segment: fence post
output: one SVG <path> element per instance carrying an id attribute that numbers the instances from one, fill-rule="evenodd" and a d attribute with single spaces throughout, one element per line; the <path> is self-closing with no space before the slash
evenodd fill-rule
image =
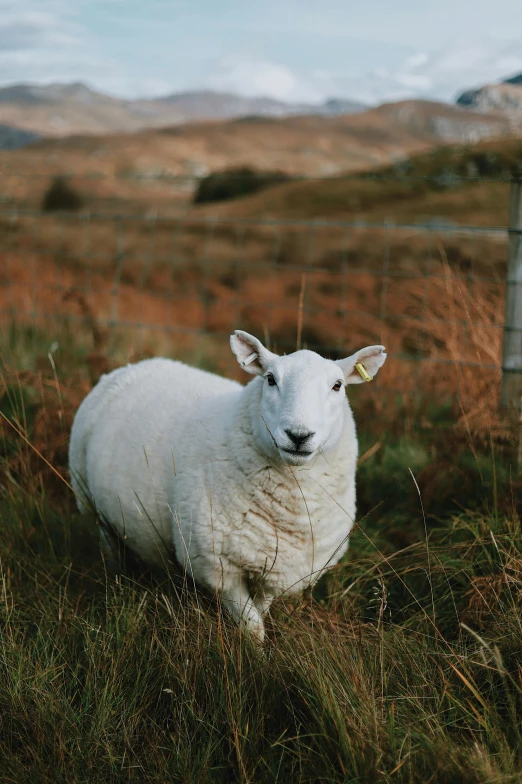
<path id="1" fill-rule="evenodd" d="M 509 229 L 509 250 L 506 289 L 502 368 L 501 401 L 501 408 L 510 410 L 512 414 L 520 411 L 522 392 L 522 179 L 515 179 L 511 181 L 510 202 Z"/>

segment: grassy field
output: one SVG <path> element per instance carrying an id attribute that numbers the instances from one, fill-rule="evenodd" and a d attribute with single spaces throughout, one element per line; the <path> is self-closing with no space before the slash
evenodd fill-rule
<path id="1" fill-rule="evenodd" d="M 57 332 L 13 327 L 2 332 L 0 384 L 0 781 L 5 782 L 236 782 L 394 782 L 520 782 L 522 775 L 522 552 L 518 512 L 521 484 L 517 471 L 517 438 L 491 417 L 470 418 L 484 390 L 478 387 L 476 399 L 392 393 L 384 387 L 356 389 L 351 396 L 359 428 L 362 457 L 358 475 L 359 517 L 347 558 L 316 586 L 314 592 L 292 603 L 279 601 L 273 612 L 263 653 L 243 637 L 212 597 L 196 593 L 177 575 L 160 585 L 131 568 L 117 583 L 105 573 L 98 545 L 96 520 L 79 517 L 67 482 L 66 455 L 68 433 L 74 411 L 101 369 L 119 359 L 96 356 L 74 329 Z M 211 344 L 196 358 L 208 367 L 216 367 Z M 173 344 L 170 353 L 186 355 L 187 346 Z"/>
<path id="2" fill-rule="evenodd" d="M 518 782 L 522 780 L 522 550 L 519 519 L 521 495 L 519 433 L 499 418 L 497 411 L 507 249 L 505 232 L 460 231 L 457 224 L 507 225 L 508 183 L 458 182 L 458 176 L 502 176 L 520 161 L 520 141 L 439 150 L 381 172 L 383 178 L 289 183 L 231 203 L 186 209 L 181 218 L 143 215 L 151 194 L 122 193 L 123 214 L 6 214 L 0 223 L 3 267 L 0 276 L 0 782 L 250 782 L 340 782 Z M 159 585 L 132 563 L 117 582 L 104 571 L 95 517 L 80 518 L 67 480 L 67 441 L 74 412 L 100 374 L 120 363 L 162 353 L 229 375 L 239 372 L 226 346 L 230 329 L 240 326 L 268 339 L 274 350 L 292 350 L 300 317 L 302 343 L 337 356 L 369 343 L 384 342 L 392 354 L 376 383 L 349 392 L 359 429 L 358 518 L 347 557 L 306 596 L 274 606 L 263 653 L 243 637 L 213 597 L 195 593 L 178 573 Z M 357 224 L 299 222 L 320 216 Z M 415 226 L 433 221 L 453 226 L 419 230 Z M 22 192 L 19 207 L 32 206 Z"/>
<path id="3" fill-rule="evenodd" d="M 183 204 L 166 194 L 156 203 L 152 188 L 168 186 L 162 178 L 141 183 L 114 177 L 70 180 L 86 209 L 67 213 L 33 211 L 36 186 L 19 191 L 9 185 L 23 161 L 23 152 L 6 159 L 6 209 L 0 216 L 0 325 L 12 318 L 45 327 L 64 318 L 82 320 L 86 303 L 99 324 L 109 332 L 115 324 L 141 334 L 143 326 L 175 335 L 178 350 L 184 340 L 191 356 L 190 333 L 212 333 L 220 342 L 219 356 L 230 357 L 224 346 L 231 331 L 239 325 L 258 335 L 269 335 L 274 345 L 286 351 L 295 345 L 297 308 L 302 302 L 302 343 L 315 349 L 348 353 L 359 344 L 385 343 L 395 359 L 396 388 L 416 387 L 418 374 L 410 365 L 421 357 L 440 363 L 428 373 L 431 385 L 448 387 L 445 364 L 452 361 L 499 365 L 506 269 L 510 174 L 516 173 L 522 159 L 521 139 L 508 139 L 466 146 L 446 146 L 358 176 L 288 182 L 245 197 L 213 204 L 190 205 L 187 193 Z M 106 203 L 88 190 L 96 184 L 123 187 L 116 202 Z M 93 161 L 85 154 L 81 166 L 92 172 Z M 491 389 L 490 377 L 478 379 L 483 388 Z M 47 175 L 38 179 L 39 189 L 49 186 Z M 232 373 L 232 358 L 219 369 Z"/>

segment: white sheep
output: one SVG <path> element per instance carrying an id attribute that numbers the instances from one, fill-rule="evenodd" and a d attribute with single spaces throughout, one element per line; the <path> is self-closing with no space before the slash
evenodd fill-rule
<path id="1" fill-rule="evenodd" d="M 262 639 L 264 634 L 263 617 L 276 597 L 302 591 L 344 555 L 355 516 L 355 476 L 358 447 L 353 416 L 344 391 L 345 384 L 362 383 L 365 370 L 373 377 L 386 360 L 383 346 L 366 347 L 346 359 L 331 361 L 305 349 L 283 357 L 270 352 L 254 337 L 240 330 L 230 337 L 231 347 L 243 369 L 256 377 L 246 386 L 178 362 L 158 357 L 121 368 L 103 376 L 78 409 L 72 429 L 69 456 L 72 483 L 79 500 L 92 501 L 100 513 L 149 567 L 166 565 L 172 545 L 178 561 L 201 587 L 218 592 L 224 605 L 247 629 Z M 102 547 L 110 556 L 111 540 L 102 530 Z"/>

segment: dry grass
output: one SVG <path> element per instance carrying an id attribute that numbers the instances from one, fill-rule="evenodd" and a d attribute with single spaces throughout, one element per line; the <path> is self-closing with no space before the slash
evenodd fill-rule
<path id="1" fill-rule="evenodd" d="M 104 572 L 94 520 L 79 518 L 66 483 L 66 445 L 73 411 L 90 386 L 93 369 L 84 350 L 78 350 L 77 332 L 43 333 L 18 327 L 3 337 L 0 400 L 1 421 L 0 540 L 0 767 L 4 781 L 291 782 L 518 782 L 522 773 L 520 722 L 522 699 L 520 637 L 521 537 L 516 509 L 520 486 L 509 476 L 516 445 L 484 443 L 455 420 L 458 414 L 425 397 L 414 408 L 406 396 L 391 408 L 359 395 L 354 401 L 364 451 L 379 442 L 359 468 L 359 524 L 353 535 L 348 559 L 320 582 L 313 594 L 291 604 L 280 602 L 273 612 L 264 655 L 233 625 L 212 596 L 197 595 L 176 578 L 162 585 L 132 573 L 115 583 Z M 427 510 L 427 541 L 418 497 L 407 468 L 413 469 Z M 103 334 L 97 345 L 103 354 Z"/>
<path id="2" fill-rule="evenodd" d="M 341 225 L 243 225 L 232 222 L 114 222 L 50 217 L 31 222 L 21 219 L 4 228 L 4 243 L 9 248 L 4 278 L 0 280 L 0 305 L 5 323 L 15 314 L 19 322 L 58 326 L 65 319 L 76 321 L 91 354 L 98 351 L 82 331 L 86 304 L 105 331 L 108 348 L 131 332 L 136 336 L 130 356 L 168 350 L 173 340 L 184 358 L 200 350 L 200 359 L 224 372 L 238 373 L 226 347 L 229 334 L 238 326 L 268 338 L 274 348 L 290 351 L 296 344 L 297 331 L 301 344 L 339 357 L 365 344 L 384 342 L 394 359 L 383 372 L 379 387 L 411 394 L 426 388 L 439 395 L 453 396 L 456 389 L 467 414 L 478 404 L 476 416 L 496 410 L 495 392 L 500 362 L 507 241 L 506 235 L 435 231 L 427 232 L 395 227 L 348 229 Z"/>
<path id="3" fill-rule="evenodd" d="M 522 778 L 522 660 L 520 652 L 522 567 L 517 436 L 497 418 L 499 372 L 470 363 L 499 365 L 506 250 L 505 238 L 495 235 L 287 224 L 241 225 L 233 221 L 112 221 L 78 218 L 15 219 L 1 227 L 6 264 L 0 271 L 1 344 L 0 413 L 0 777 L 7 782 L 282 782 L 447 782 L 515 784 Z M 104 572 L 94 519 L 79 518 L 67 482 L 66 450 L 73 413 L 100 373 L 127 360 L 162 352 L 229 375 L 238 372 L 225 344 L 229 332 L 238 325 L 265 337 L 273 349 L 293 349 L 297 340 L 335 355 L 382 340 L 393 355 L 375 383 L 351 391 L 363 458 L 358 473 L 358 520 L 347 558 L 302 599 L 274 607 L 263 656 L 224 615 L 214 597 L 197 594 L 175 576 L 162 585 L 131 568 L 117 584 Z M 470 191 L 448 193 L 446 205 L 465 205 Z M 410 194 L 410 210 L 422 209 L 422 198 Z"/>

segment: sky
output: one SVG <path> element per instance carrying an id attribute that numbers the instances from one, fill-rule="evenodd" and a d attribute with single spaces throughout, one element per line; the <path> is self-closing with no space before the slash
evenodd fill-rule
<path id="1" fill-rule="evenodd" d="M 83 81 L 95 88 L 122 97 L 151 97 L 186 90 L 208 88 L 250 95 L 266 95 L 287 101 L 317 102 L 333 96 L 359 99 L 371 103 L 413 96 L 451 100 L 458 91 L 522 71 L 522 0 L 513 0 L 345 0 L 191 0 L 0 0 L 0 84 L 19 82 Z"/>

